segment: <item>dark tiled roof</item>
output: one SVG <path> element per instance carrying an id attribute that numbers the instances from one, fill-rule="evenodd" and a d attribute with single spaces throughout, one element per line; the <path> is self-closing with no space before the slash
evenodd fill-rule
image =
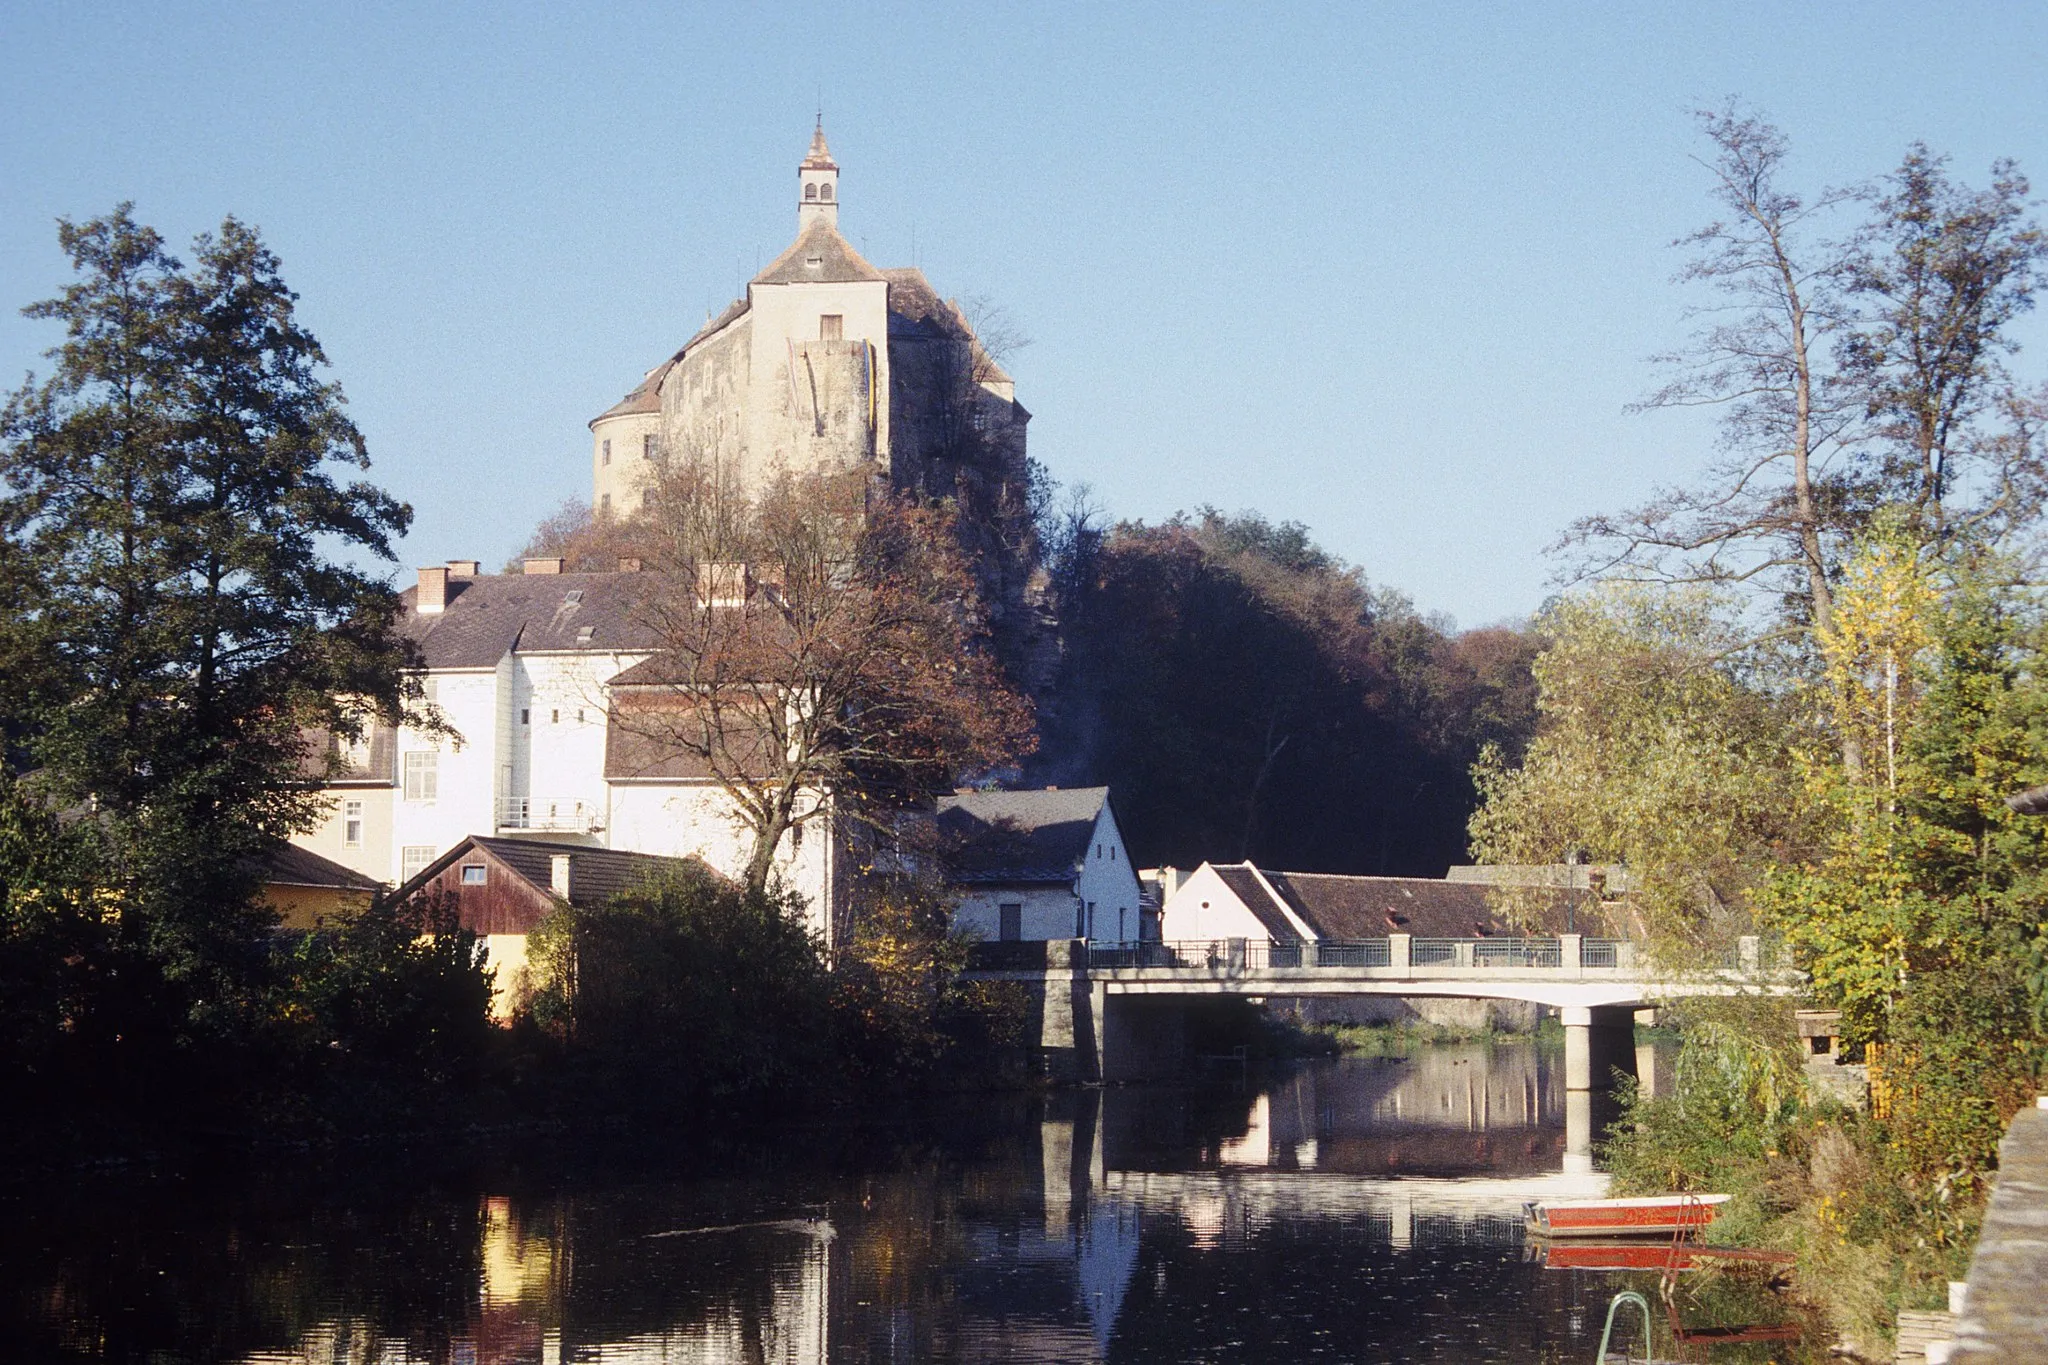
<path id="1" fill-rule="evenodd" d="M 254 861 L 263 882 L 270 885 L 327 888 L 375 893 L 383 888 L 380 882 L 299 846 L 282 842 Z"/>
<path id="2" fill-rule="evenodd" d="M 1108 798 L 1108 787 L 1049 790 L 969 792 L 939 798 L 935 820 L 956 880 L 989 883 L 1068 883 L 1074 879 L 1087 851 L 1097 819 Z"/>
<path id="3" fill-rule="evenodd" d="M 681 356 L 680 352 L 649 371 L 639 384 L 622 399 L 594 420 L 599 421 L 616 416 L 657 413 L 661 410 L 660 385 Z"/>
<path id="4" fill-rule="evenodd" d="M 820 215 L 805 227 L 794 243 L 753 279 L 752 284 L 762 285 L 829 282 L 883 282 L 886 276 L 860 256 L 829 221 Z"/>
<path id="5" fill-rule="evenodd" d="M 1272 939 L 1290 941 L 1299 939 L 1299 932 L 1263 886 L 1249 864 L 1229 865 L 1210 865 L 1225 884 L 1264 926 Z"/>
<path id="6" fill-rule="evenodd" d="M 521 652 L 647 650 L 658 642 L 640 607 L 659 582 L 657 575 L 629 573 L 573 573 L 553 575 L 488 575 L 449 579 L 447 608 L 441 613 L 421 615 L 413 611 L 417 587 L 404 590 L 402 629 L 419 644 L 428 668 L 490 667 L 515 646 Z"/>
<path id="7" fill-rule="evenodd" d="M 979 341 L 965 318 L 954 304 L 941 298 L 919 268 L 887 268 L 881 272 L 889 283 L 889 329 L 891 336 L 963 343 L 979 347 Z M 983 352 L 980 369 L 984 378 L 993 381 L 1008 381 L 1011 377 Z"/>
<path id="8" fill-rule="evenodd" d="M 1397 932 L 1422 937 L 1465 937 L 1516 932 L 1491 905 L 1490 888 L 1484 885 L 1431 879 L 1348 876 L 1267 871 L 1265 875 L 1300 917 L 1326 939 L 1378 938 Z M 1553 930 L 1562 928 L 1564 896 L 1563 892 L 1553 906 L 1558 924 L 1541 926 Z"/>
<path id="9" fill-rule="evenodd" d="M 565 852 L 571 856 L 571 903 L 580 907 L 596 906 L 664 874 L 690 868 L 709 871 L 701 859 L 667 857 L 547 841 L 471 836 L 453 852 L 469 847 L 483 848 L 542 892 L 548 892 L 552 883 L 552 857 Z M 452 854 L 438 860 L 422 877 L 445 866 Z"/>

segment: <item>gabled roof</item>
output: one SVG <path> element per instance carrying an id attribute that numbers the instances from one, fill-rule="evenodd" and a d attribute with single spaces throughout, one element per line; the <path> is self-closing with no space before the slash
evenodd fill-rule
<path id="1" fill-rule="evenodd" d="M 1250 863 L 1234 865 L 1210 865 L 1215 873 L 1267 931 L 1271 939 L 1291 941 L 1300 938 L 1299 931 L 1287 915 L 1283 907 L 1268 890 Z"/>
<path id="2" fill-rule="evenodd" d="M 304 848 L 288 843 L 280 843 L 251 860 L 265 885 L 319 888 L 372 893 L 383 890 L 382 883 Z"/>
<path id="3" fill-rule="evenodd" d="M 1242 864 L 1208 865 L 1275 939 L 1290 940 L 1300 937 L 1288 915 L 1307 925 L 1320 940 L 1379 939 L 1398 932 L 1424 938 L 1464 938 L 1517 933 L 1493 906 L 1489 885 L 1469 881 L 1279 872 Z M 1559 888 L 1543 912 L 1542 932 L 1556 932 L 1564 928 L 1567 903 L 1578 903 L 1585 912 L 1586 928 L 1594 931 L 1597 912 L 1586 892 Z"/>
<path id="4" fill-rule="evenodd" d="M 658 645 L 657 634 L 645 619 L 640 605 L 655 588 L 657 575 L 632 573 L 569 573 L 525 575 L 485 575 L 449 579 L 445 611 L 422 615 L 413 610 L 418 588 L 404 590 L 401 629 L 419 645 L 428 668 L 491 667 L 512 648 L 528 653 L 549 651 L 642 652 Z"/>
<path id="5" fill-rule="evenodd" d="M 541 893 L 551 895 L 553 857 L 562 853 L 571 856 L 570 903 L 583 908 L 599 905 L 664 874 L 689 869 L 712 871 L 699 857 L 669 857 L 592 847 L 584 844 L 535 839 L 517 839 L 471 835 L 462 840 L 400 888 L 399 896 L 410 896 L 473 850 L 482 849 Z"/>
<path id="6" fill-rule="evenodd" d="M 752 280 L 754 285 L 773 285 L 807 283 L 885 282 L 886 277 L 862 257 L 826 218 L 819 216 L 805 226 L 793 244 Z"/>
<path id="7" fill-rule="evenodd" d="M 964 792 L 939 798 L 935 816 L 940 836 L 949 846 L 948 860 L 956 881 L 1015 884 L 1072 883 L 1083 863 L 1101 810 L 1108 804 L 1108 787 L 1062 789 Z"/>

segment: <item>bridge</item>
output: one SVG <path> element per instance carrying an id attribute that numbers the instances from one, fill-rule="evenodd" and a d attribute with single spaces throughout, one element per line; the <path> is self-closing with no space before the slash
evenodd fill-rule
<path id="1" fill-rule="evenodd" d="M 1366 940 L 1298 942 L 1247 939 L 1107 945 L 1080 939 L 976 944 L 967 978 L 1024 982 L 1039 1005 L 1039 1044 L 1051 1075 L 1084 1082 L 1109 1083 L 1156 1078 L 1181 1064 L 1184 1004 L 1203 997 L 1421 997 L 1524 1001 L 1557 1009 L 1565 1029 L 1568 1091 L 1608 1089 L 1615 1072 L 1633 1073 L 1633 1012 L 1662 1001 L 1702 995 L 1794 994 L 1803 980 L 1749 936 L 1723 961 L 1683 972 L 1649 961 L 1631 942 L 1567 934 L 1551 938 L 1423 938 L 1394 934 Z"/>

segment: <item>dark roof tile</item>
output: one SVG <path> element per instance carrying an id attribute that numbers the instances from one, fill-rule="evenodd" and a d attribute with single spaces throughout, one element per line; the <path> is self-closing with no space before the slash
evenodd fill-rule
<path id="1" fill-rule="evenodd" d="M 572 573 L 527 575 L 488 575 L 449 579 L 447 605 L 443 612 L 423 615 L 413 610 L 417 588 L 404 590 L 401 628 L 419 645 L 427 668 L 491 668 L 511 648 L 523 651 L 641 652 L 656 647 L 657 637 L 642 608 L 656 584 L 657 575 L 632 573 Z"/>

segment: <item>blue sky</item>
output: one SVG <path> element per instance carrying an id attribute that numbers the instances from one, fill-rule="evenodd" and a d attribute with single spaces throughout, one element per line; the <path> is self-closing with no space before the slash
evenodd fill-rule
<path id="1" fill-rule="evenodd" d="M 56 337 L 12 312 L 63 282 L 53 220 L 99 214 L 123 198 L 178 244 L 232 212 L 264 230 L 370 441 L 376 477 L 417 509 L 405 563 L 511 555 L 540 516 L 589 487 L 587 422 L 674 348 L 794 235 L 794 174 L 820 94 L 843 186 L 842 229 L 877 265 L 920 264 L 942 292 L 998 300 L 1034 342 L 1013 361 L 1037 454 L 1062 481 L 1089 483 L 1113 515 L 1154 519 L 1205 503 L 1305 521 L 1326 546 L 1465 626 L 1528 613 L 1551 589 L 1543 548 L 1575 516 L 1632 502 L 1708 458 L 1713 432 L 1699 418 L 1623 412 L 1656 378 L 1645 358 L 1684 337 L 1672 239 L 1711 217 L 1689 109 L 1737 94 L 1775 118 L 1795 140 L 1794 179 L 1812 185 L 1872 176 L 1922 138 L 1979 182 L 1993 157 L 2011 155 L 2048 187 L 2048 5 L 1780 4 L 1480 6 L 1132 5 L 532 6 L 12 3 L 0 10 L 0 366 L 11 387 Z M 2020 372 L 2048 375 L 2048 323 L 2026 321 Z"/>

